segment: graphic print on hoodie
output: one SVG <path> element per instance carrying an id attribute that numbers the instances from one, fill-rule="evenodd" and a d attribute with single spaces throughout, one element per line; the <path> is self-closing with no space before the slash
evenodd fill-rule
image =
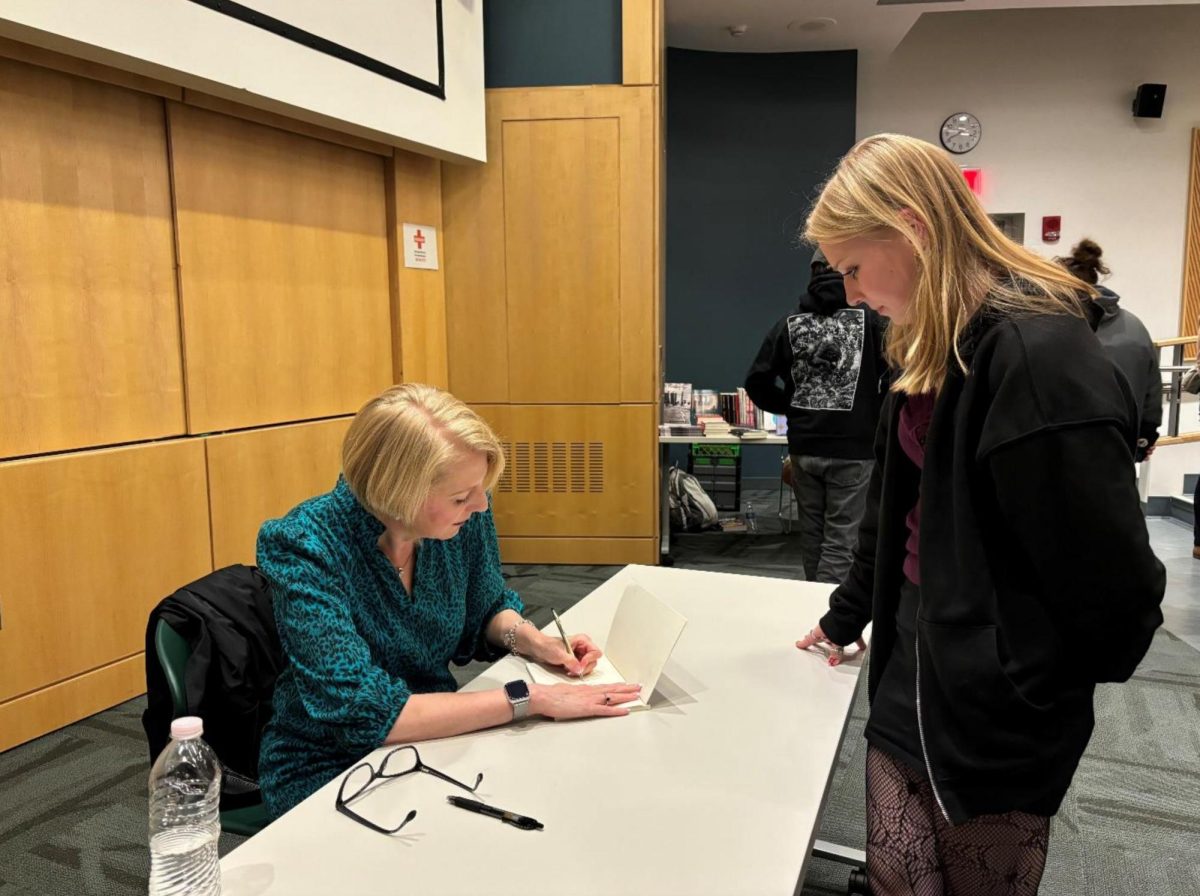
<path id="1" fill-rule="evenodd" d="M 852 411 L 861 370 L 867 317 L 862 309 L 848 308 L 826 315 L 800 313 L 789 317 L 787 323 L 789 341 L 792 352 L 791 372 L 793 385 L 791 407 L 802 410 Z"/>
<path id="2" fill-rule="evenodd" d="M 886 320 L 863 306 L 852 307 L 846 301 L 842 275 L 829 268 L 814 273 L 795 310 L 781 316 L 768 332 L 745 378 L 746 391 L 758 407 L 772 414 L 786 415 L 789 454 L 858 460 L 874 458 L 874 434 L 890 379 L 883 353 Z"/>

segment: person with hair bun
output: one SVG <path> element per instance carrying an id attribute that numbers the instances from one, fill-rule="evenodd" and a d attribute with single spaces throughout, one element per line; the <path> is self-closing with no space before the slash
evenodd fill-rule
<path id="1" fill-rule="evenodd" d="M 1120 295 L 1099 283 L 1100 278 L 1109 274 L 1111 270 L 1102 262 L 1102 248 L 1091 239 L 1083 238 L 1071 251 L 1069 256 L 1055 259 L 1059 264 L 1084 283 L 1096 288 L 1097 293 L 1092 300 L 1101 314 L 1095 333 L 1112 361 L 1127 379 L 1138 406 L 1138 439 L 1135 460 L 1141 461 L 1153 453 L 1162 420 L 1163 385 L 1159 362 L 1159 354 L 1147 329 L 1135 315 L 1119 306 Z"/>
<path id="2" fill-rule="evenodd" d="M 1092 332 L 1085 305 L 1091 289 L 1054 264 L 1006 238 L 994 225 L 948 155 L 929 143 L 901 135 L 877 135 L 861 141 L 841 160 L 808 218 L 805 235 L 843 275 L 849 304 L 865 304 L 890 318 L 885 349 L 895 373 L 876 437 L 876 462 L 851 570 L 830 596 L 830 609 L 796 647 L 825 646 L 831 664 L 872 624 L 866 769 L 868 877 L 875 896 L 1020 896 L 1037 892 L 1046 861 L 1050 818 L 1058 809 L 1093 730 L 1095 684 L 1129 679 L 1162 621 L 1165 570 L 1151 549 L 1135 481 L 1136 403 Z"/>
<path id="3" fill-rule="evenodd" d="M 343 441 L 343 473 L 332 491 L 303 502 L 283 517 L 263 524 L 257 540 L 258 565 L 271 584 L 275 618 L 288 664 L 276 683 L 272 717 L 263 735 L 259 761 L 260 786 L 269 814 L 277 818 L 378 746 L 450 736 L 506 723 L 527 714 L 559 719 L 628 714 L 621 705 L 637 696 L 639 685 L 525 685 L 525 699 L 514 699 L 509 687 L 459 694 L 448 664 L 497 659 L 508 651 L 577 676 L 590 672 L 602 653 L 586 634 L 572 635 L 570 654 L 561 640 L 544 635 L 522 617 L 522 602 L 503 580 L 489 494 L 505 467 L 500 442 L 488 425 L 460 400 L 429 385 L 395 385 L 367 403 L 354 418 Z"/>

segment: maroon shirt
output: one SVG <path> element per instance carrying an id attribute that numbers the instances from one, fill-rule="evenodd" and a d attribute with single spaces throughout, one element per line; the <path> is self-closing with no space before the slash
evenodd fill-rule
<path id="1" fill-rule="evenodd" d="M 933 411 L 935 397 L 934 393 L 909 394 L 899 411 L 898 432 L 899 444 L 906 455 L 920 471 L 923 467 L 925 452 L 925 442 Z M 905 547 L 908 554 L 903 563 L 903 571 L 907 579 L 914 584 L 920 585 L 919 550 L 920 497 L 906 517 L 905 522 L 909 532 Z"/>

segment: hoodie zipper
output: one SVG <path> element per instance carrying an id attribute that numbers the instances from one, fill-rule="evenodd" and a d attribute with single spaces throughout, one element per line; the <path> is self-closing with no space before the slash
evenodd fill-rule
<path id="1" fill-rule="evenodd" d="M 924 761 L 931 788 L 939 808 L 947 823 L 951 825 L 951 820 L 940 795 L 934 777 L 927 747 L 921 711 L 920 662 L 920 640 L 918 631 L 915 635 L 915 645 L 916 685 L 915 698 L 919 737 Z"/>

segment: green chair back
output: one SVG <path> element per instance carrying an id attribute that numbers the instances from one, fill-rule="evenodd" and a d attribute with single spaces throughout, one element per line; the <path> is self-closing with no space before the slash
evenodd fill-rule
<path id="1" fill-rule="evenodd" d="M 176 718 L 187 714 L 188 710 L 185 683 L 185 670 L 191 652 L 189 643 L 166 622 L 160 619 L 155 630 L 155 651 L 166 678 Z M 243 836 L 253 836 L 270 822 L 264 803 L 260 803 L 236 809 L 221 811 L 220 817 L 222 831 Z"/>
<path id="2" fill-rule="evenodd" d="M 167 623 L 160 619 L 155 630 L 155 644 L 157 657 L 165 675 L 172 700 L 175 718 L 186 715 L 188 710 L 185 683 L 185 671 L 187 662 L 190 657 L 190 646 L 184 638 Z"/>

